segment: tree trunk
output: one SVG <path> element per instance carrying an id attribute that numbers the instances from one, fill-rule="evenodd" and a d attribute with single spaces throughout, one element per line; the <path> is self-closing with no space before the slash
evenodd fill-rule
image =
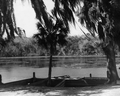
<path id="1" fill-rule="evenodd" d="M 53 51 L 53 47 L 51 43 L 50 50 L 50 55 L 49 64 L 48 77 L 48 86 L 51 86 L 51 79 L 52 67 L 52 59 Z"/>
<path id="2" fill-rule="evenodd" d="M 117 70 L 116 67 L 115 57 L 114 44 L 113 42 L 109 42 L 106 46 L 103 46 L 103 51 L 104 51 L 107 58 L 107 77 L 109 80 L 109 82 L 107 83 L 112 84 L 116 84 L 119 77 L 118 76 Z"/>

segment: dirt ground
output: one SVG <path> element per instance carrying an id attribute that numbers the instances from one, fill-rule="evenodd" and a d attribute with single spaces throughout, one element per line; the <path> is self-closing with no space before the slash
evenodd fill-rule
<path id="1" fill-rule="evenodd" d="M 81 87 L 83 88 L 79 87 L 75 88 L 73 87 L 56 88 L 44 87 L 30 87 L 20 86 L 14 87 L 4 88 L 0 88 L 0 96 L 120 96 L 120 85 L 104 85 L 104 86 L 88 87 Z"/>

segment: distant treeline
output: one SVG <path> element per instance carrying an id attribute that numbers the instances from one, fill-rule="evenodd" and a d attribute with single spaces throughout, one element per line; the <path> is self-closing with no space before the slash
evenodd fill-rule
<path id="1" fill-rule="evenodd" d="M 102 50 L 101 45 L 98 38 L 96 36 L 95 38 L 93 37 L 89 34 L 87 34 L 87 37 L 83 35 L 81 36 L 69 36 L 65 39 L 67 39 L 67 44 L 64 46 L 59 46 L 58 44 L 56 51 L 54 55 L 59 56 L 72 56 L 89 55 L 104 55 L 103 51 Z M 4 46 L 1 46 L 0 49 L 0 56 L 6 57 L 23 56 L 45 56 L 49 55 L 49 52 L 43 48 L 41 47 L 43 46 L 38 46 L 35 39 L 33 38 L 21 37 L 23 38 L 17 37 L 13 40 L 15 41 L 10 42 Z M 117 46 L 116 45 L 116 50 L 115 50 L 117 55 L 118 55 L 117 53 L 119 53 L 118 50 Z"/>

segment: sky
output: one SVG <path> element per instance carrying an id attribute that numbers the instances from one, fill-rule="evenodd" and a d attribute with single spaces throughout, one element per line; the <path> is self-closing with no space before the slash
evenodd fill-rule
<path id="1" fill-rule="evenodd" d="M 21 1 L 22 0 L 16 0 L 14 4 L 14 9 L 16 21 L 17 27 L 19 27 L 25 30 L 26 32 L 26 36 L 28 37 L 32 37 L 33 35 L 33 34 L 37 33 L 37 29 L 36 26 L 37 20 L 35 16 L 35 13 L 33 9 L 30 4 L 31 3 L 26 0 L 23 4 Z M 83 34 L 80 30 L 78 26 L 70 25 L 70 34 L 68 35 L 73 35 L 71 36 L 75 35 L 79 36 Z M 50 12 L 51 8 L 52 10 L 53 2 L 52 4 L 51 0 L 44 0 L 45 3 L 47 7 L 48 12 Z"/>

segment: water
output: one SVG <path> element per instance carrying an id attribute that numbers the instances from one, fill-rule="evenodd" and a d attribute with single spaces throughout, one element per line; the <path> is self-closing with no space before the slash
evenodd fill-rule
<path id="1" fill-rule="evenodd" d="M 36 77 L 41 78 L 46 78 L 48 75 L 48 69 L 49 61 L 49 57 L 21 57 L 17 58 L 13 57 L 15 58 L 0 58 L 0 74 L 2 74 L 2 82 L 4 83 L 19 80 L 29 78 L 31 78 L 34 71 L 36 73 Z M 106 65 L 106 59 L 103 57 L 54 57 L 53 60 L 52 76 L 70 75 L 70 76 L 74 78 L 75 77 L 89 77 L 90 72 L 91 73 L 93 77 L 106 77 L 106 70 L 107 72 Z M 119 58 L 117 58 L 117 64 L 118 74 L 120 73 L 118 67 L 119 69 Z"/>

